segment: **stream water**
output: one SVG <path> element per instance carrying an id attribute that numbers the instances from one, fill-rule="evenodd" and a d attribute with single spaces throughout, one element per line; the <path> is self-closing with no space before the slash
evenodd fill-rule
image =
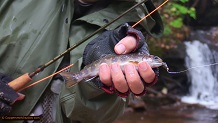
<path id="1" fill-rule="evenodd" d="M 148 104 L 145 111 L 141 112 L 137 112 L 133 111 L 125 113 L 114 122 L 112 123 L 218 123 L 218 65 L 203 67 L 199 67 L 197 66 L 207 65 L 213 63 L 218 62 L 218 28 L 210 32 L 211 30 L 204 31 L 200 30 L 193 32 L 194 35 L 191 42 L 185 42 L 187 56 L 185 60 L 187 68 L 193 67 L 197 67 L 196 69 L 192 69 L 187 73 L 190 81 L 191 82 L 188 95 L 182 97 L 181 100 L 184 102 L 177 102 L 171 105 L 161 106 L 155 106 L 152 108 Z M 211 48 L 211 43 L 209 42 L 213 42 L 213 48 Z M 158 100 L 162 102 L 165 100 Z M 211 36 L 214 40 L 211 40 Z"/>
<path id="2" fill-rule="evenodd" d="M 188 103 L 196 104 L 200 104 L 205 106 L 211 109 L 218 109 L 218 65 L 203 67 L 203 65 L 206 65 L 214 63 L 218 63 L 218 52 L 214 50 L 210 49 L 208 45 L 199 41 L 196 40 L 192 42 L 187 42 L 185 43 L 186 47 L 186 51 L 187 55 L 186 60 L 185 58 L 187 68 L 189 68 L 197 66 L 202 66 L 195 69 L 193 69 L 188 72 L 189 74 L 189 78 L 191 81 L 190 94 L 182 98 L 182 101 Z"/>

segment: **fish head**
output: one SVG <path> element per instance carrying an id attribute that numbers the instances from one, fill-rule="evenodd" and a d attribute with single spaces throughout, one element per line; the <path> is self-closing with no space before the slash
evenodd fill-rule
<path id="1" fill-rule="evenodd" d="M 168 68 L 166 63 L 164 62 L 163 61 L 160 57 L 152 55 L 149 55 L 149 57 L 144 57 L 144 60 L 146 58 L 145 62 L 146 60 L 147 64 L 148 62 L 149 64 L 152 68 L 154 68 L 162 66 L 165 68 Z"/>
<path id="2" fill-rule="evenodd" d="M 168 72 L 169 70 L 169 69 L 168 65 L 164 62 L 163 61 L 162 67 L 166 69 Z"/>
<path id="3" fill-rule="evenodd" d="M 153 65 L 156 67 L 160 67 L 161 66 L 167 70 L 168 71 L 169 70 L 168 65 L 164 62 L 163 61 L 160 57 L 156 56 L 153 56 Z"/>
<path id="4" fill-rule="evenodd" d="M 151 58 L 152 56 L 152 66 L 157 67 L 162 66 L 163 61 L 160 57 L 152 55 Z"/>

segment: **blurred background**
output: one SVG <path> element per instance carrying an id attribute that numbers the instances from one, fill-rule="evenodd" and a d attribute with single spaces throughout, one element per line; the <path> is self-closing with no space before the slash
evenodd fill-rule
<path id="1" fill-rule="evenodd" d="M 171 0 L 159 10 L 158 10 L 164 22 L 164 35 L 158 39 L 156 39 L 149 37 L 148 42 L 151 54 L 161 57 L 168 65 L 171 71 L 182 71 L 191 68 L 195 68 L 182 73 L 174 74 L 170 74 L 164 69 L 160 67 L 160 75 L 157 84 L 151 87 L 147 88 L 147 94 L 142 97 L 135 97 L 131 99 L 125 113 L 113 123 L 218 123 L 218 0 Z M 158 6 L 166 0 L 153 0 L 156 6 Z M 210 67 L 209 64 L 213 64 Z"/>

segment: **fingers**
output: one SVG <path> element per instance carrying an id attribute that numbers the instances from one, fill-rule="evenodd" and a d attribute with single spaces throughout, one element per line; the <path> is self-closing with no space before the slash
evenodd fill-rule
<path id="1" fill-rule="evenodd" d="M 155 74 L 151 67 L 150 68 L 150 64 L 149 66 L 148 63 L 144 61 L 142 63 L 141 61 L 138 65 L 138 70 L 142 79 L 147 83 L 149 83 L 153 82 L 154 78 L 155 78 Z"/>
<path id="2" fill-rule="evenodd" d="M 125 73 L 127 82 L 130 89 L 134 94 L 139 94 L 143 92 L 144 88 L 144 86 L 138 73 L 134 65 L 132 64 L 127 64 L 125 67 Z"/>
<path id="3" fill-rule="evenodd" d="M 100 65 L 99 74 L 99 75 L 101 82 L 108 86 L 112 86 L 111 74 L 109 65 L 105 63 L 103 63 Z"/>
<path id="4" fill-rule="evenodd" d="M 128 91 L 128 86 L 123 73 L 118 63 L 113 63 L 111 66 L 111 73 L 112 81 L 114 85 L 114 86 L 119 92 L 124 93 Z"/>
<path id="5" fill-rule="evenodd" d="M 125 54 L 130 52 L 134 50 L 137 44 L 137 41 L 135 37 L 131 36 L 127 36 L 121 40 L 120 41 L 119 43 L 115 45 L 114 50 L 117 54 Z"/>
<path id="6" fill-rule="evenodd" d="M 143 61 L 138 64 L 138 71 L 136 70 L 135 65 L 131 64 L 127 64 L 125 67 L 125 72 L 126 80 L 128 84 L 130 90 L 135 94 L 139 94 L 143 92 L 145 87 L 144 88 L 144 84 L 143 82 L 149 83 L 153 82 L 154 78 L 155 78 L 155 74 L 151 67 L 149 66 L 147 62 Z"/>
<path id="7" fill-rule="evenodd" d="M 114 63 L 109 67 L 110 66 L 104 63 L 103 62 L 100 66 L 99 73 L 99 75 L 101 82 L 108 86 L 112 86 L 113 83 L 114 86 L 119 92 L 124 93 L 128 91 L 128 86 L 125 79 L 124 75 L 118 63 Z"/>
<path id="8" fill-rule="evenodd" d="M 133 64 L 128 64 L 124 66 L 124 73 L 118 63 L 114 63 L 110 66 L 105 63 L 104 63 L 100 65 L 99 74 L 100 79 L 102 82 L 103 83 L 108 86 L 112 86 L 112 83 L 118 92 L 124 93 L 128 91 L 129 89 L 135 94 L 139 94 L 143 92 L 145 87 L 144 86 L 143 82 L 150 83 L 154 80 L 155 76 L 155 74 L 151 67 L 145 62 L 140 62 L 138 65 L 138 70 L 139 68 L 138 72 Z M 141 80 L 142 78 L 143 80 L 143 81 Z"/>

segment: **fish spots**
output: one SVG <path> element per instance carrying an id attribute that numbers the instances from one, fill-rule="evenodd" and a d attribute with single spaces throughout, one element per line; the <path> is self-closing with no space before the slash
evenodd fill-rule
<path id="1" fill-rule="evenodd" d="M 87 75 L 89 74 L 89 69 L 83 69 L 84 74 Z"/>
<path id="2" fill-rule="evenodd" d="M 154 61 L 152 57 L 145 55 L 141 54 L 128 54 L 126 55 L 110 55 L 103 57 L 92 63 L 86 66 L 80 71 L 77 73 L 75 73 L 76 79 L 77 77 L 77 82 L 78 82 L 84 79 L 86 80 L 90 80 L 99 75 L 99 68 L 102 63 L 108 64 L 113 72 L 116 73 L 116 74 L 112 75 L 117 77 L 117 73 L 120 74 L 122 73 L 122 76 L 125 69 L 131 73 L 131 75 L 136 74 L 131 70 L 136 70 L 138 69 L 138 65 L 142 60 L 150 60 L 152 61 L 147 63 L 151 66 L 154 62 L 155 64 L 160 63 L 152 68 L 158 67 L 162 65 L 162 60 Z M 128 86 L 124 84 L 122 84 L 122 77 L 121 80 L 116 80 L 118 83 L 121 82 L 121 86 Z M 124 68 L 126 64 L 130 64 L 130 66 L 126 68 Z M 132 76 L 129 76 L 132 82 Z M 115 86 L 120 86 L 119 84 Z M 125 80 L 124 78 L 123 80 Z M 125 92 L 124 90 L 123 92 Z"/>
<path id="3" fill-rule="evenodd" d="M 119 58 L 118 57 L 114 57 L 111 59 L 112 63 L 120 61 L 119 60 Z"/>
<path id="4" fill-rule="evenodd" d="M 84 71 L 79 72 L 77 75 L 80 77 L 78 78 L 82 77 L 81 78 L 85 75 Z"/>
<path id="5" fill-rule="evenodd" d="M 120 58 L 122 62 L 123 61 L 126 61 L 128 58 L 128 56 L 124 55 Z"/>
<path id="6" fill-rule="evenodd" d="M 91 71 L 89 72 L 94 71 L 95 71 L 96 67 L 96 65 L 92 65 L 91 67 Z"/>

